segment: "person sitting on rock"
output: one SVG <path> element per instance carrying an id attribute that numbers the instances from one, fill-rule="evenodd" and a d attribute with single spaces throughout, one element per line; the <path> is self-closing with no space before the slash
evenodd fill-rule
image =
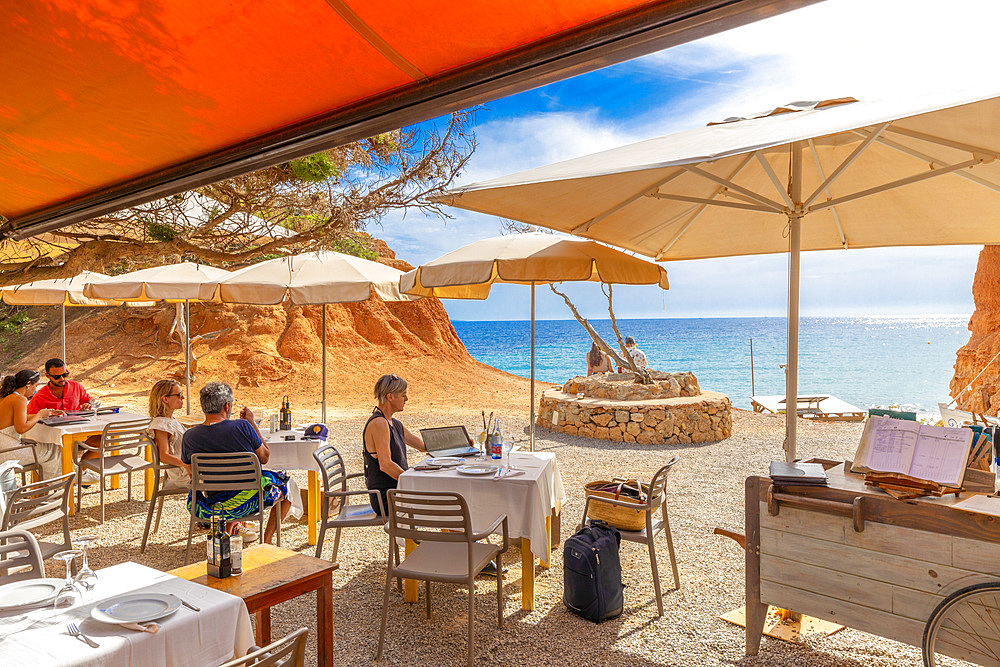
<path id="1" fill-rule="evenodd" d="M 632 336 L 627 336 L 625 339 L 626 352 L 630 355 L 636 368 L 641 371 L 647 368 L 647 359 L 645 353 L 637 347 L 635 340 Z M 626 372 L 632 369 L 624 367 L 618 367 L 618 373 Z"/>
<path id="2" fill-rule="evenodd" d="M 587 376 L 599 373 L 612 372 L 612 363 L 610 357 L 603 352 L 599 347 L 596 342 L 593 342 L 590 351 L 586 354 L 588 367 Z"/>

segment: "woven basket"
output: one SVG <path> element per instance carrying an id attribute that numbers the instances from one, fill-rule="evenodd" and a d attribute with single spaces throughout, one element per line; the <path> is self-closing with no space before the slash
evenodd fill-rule
<path id="1" fill-rule="evenodd" d="M 634 531 L 639 531 L 645 528 L 645 504 L 627 496 L 619 496 L 617 500 L 634 504 L 640 509 L 635 509 L 599 502 L 590 503 L 588 507 L 588 518 L 592 519 L 601 520 L 621 530 Z M 585 484 L 585 496 L 595 496 L 615 500 L 615 494 L 599 490 L 599 488 L 622 480 L 609 481 L 605 480 L 598 480 Z M 649 488 L 647 484 L 641 484 L 642 492 L 648 496 Z M 639 486 L 635 480 L 628 480 L 633 486 Z"/>

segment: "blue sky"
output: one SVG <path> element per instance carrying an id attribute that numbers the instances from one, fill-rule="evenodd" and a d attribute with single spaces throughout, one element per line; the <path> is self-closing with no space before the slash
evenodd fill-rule
<path id="1" fill-rule="evenodd" d="M 471 183 L 698 126 L 734 115 L 746 115 L 793 101 L 851 96 L 861 99 L 876 99 L 917 92 L 978 87 L 995 78 L 995 28 L 1000 18 L 1000 3 L 977 0 L 953 0 L 945 13 L 931 0 L 827 0 L 818 4 L 641 58 L 489 103 L 474 116 L 478 147 L 459 183 Z M 953 246 L 933 248 L 899 248 L 803 253 L 800 306 L 803 315 L 873 315 L 972 314 L 971 286 L 980 247 Z M 655 288 L 621 286 L 615 290 L 615 312 L 618 317 L 695 317 L 784 316 L 787 309 L 787 254 L 665 263 L 672 287 L 666 294 Z M 475 240 L 500 234 L 499 219 L 451 208 L 452 219 L 444 220 L 413 213 L 387 218 L 369 230 L 386 241 L 399 257 L 417 265 Z M 443 301 L 453 320 L 528 319 L 528 287 L 496 286 L 486 302 Z M 564 284 L 585 317 L 607 317 L 607 304 L 597 284 Z M 537 318 L 562 319 L 572 317 L 564 304 L 545 287 L 538 287 Z"/>

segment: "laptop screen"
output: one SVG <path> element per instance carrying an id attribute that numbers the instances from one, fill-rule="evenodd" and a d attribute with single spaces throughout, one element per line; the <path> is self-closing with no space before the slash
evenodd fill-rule
<path id="1" fill-rule="evenodd" d="M 428 454 L 436 456 L 460 455 L 458 454 L 477 452 L 476 448 L 470 446 L 470 439 L 465 427 L 460 425 L 422 429 L 420 432 Z"/>

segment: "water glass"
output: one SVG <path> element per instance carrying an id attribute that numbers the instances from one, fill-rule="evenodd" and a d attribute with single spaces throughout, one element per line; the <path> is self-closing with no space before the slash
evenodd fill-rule
<path id="1" fill-rule="evenodd" d="M 502 443 L 502 449 L 505 456 L 507 460 L 507 467 L 511 470 L 517 470 L 516 466 L 512 464 L 510 456 L 512 450 L 514 446 L 513 440 L 504 440 Z"/>
<path id="2" fill-rule="evenodd" d="M 74 606 L 78 601 L 82 602 L 82 594 L 73 578 L 71 570 L 72 566 L 72 561 L 81 556 L 83 551 L 75 549 L 61 551 L 55 554 L 53 558 L 64 561 L 65 565 L 65 581 L 63 586 L 56 598 L 53 604 L 53 609 L 62 606 Z"/>
<path id="3" fill-rule="evenodd" d="M 75 549 L 79 549 L 82 554 L 82 565 L 80 570 L 75 577 L 75 581 L 88 591 L 93 589 L 97 582 L 98 577 L 89 565 L 88 556 L 88 547 L 97 541 L 97 537 L 93 535 L 87 535 L 85 536 L 79 536 L 72 539 L 72 545 Z"/>

